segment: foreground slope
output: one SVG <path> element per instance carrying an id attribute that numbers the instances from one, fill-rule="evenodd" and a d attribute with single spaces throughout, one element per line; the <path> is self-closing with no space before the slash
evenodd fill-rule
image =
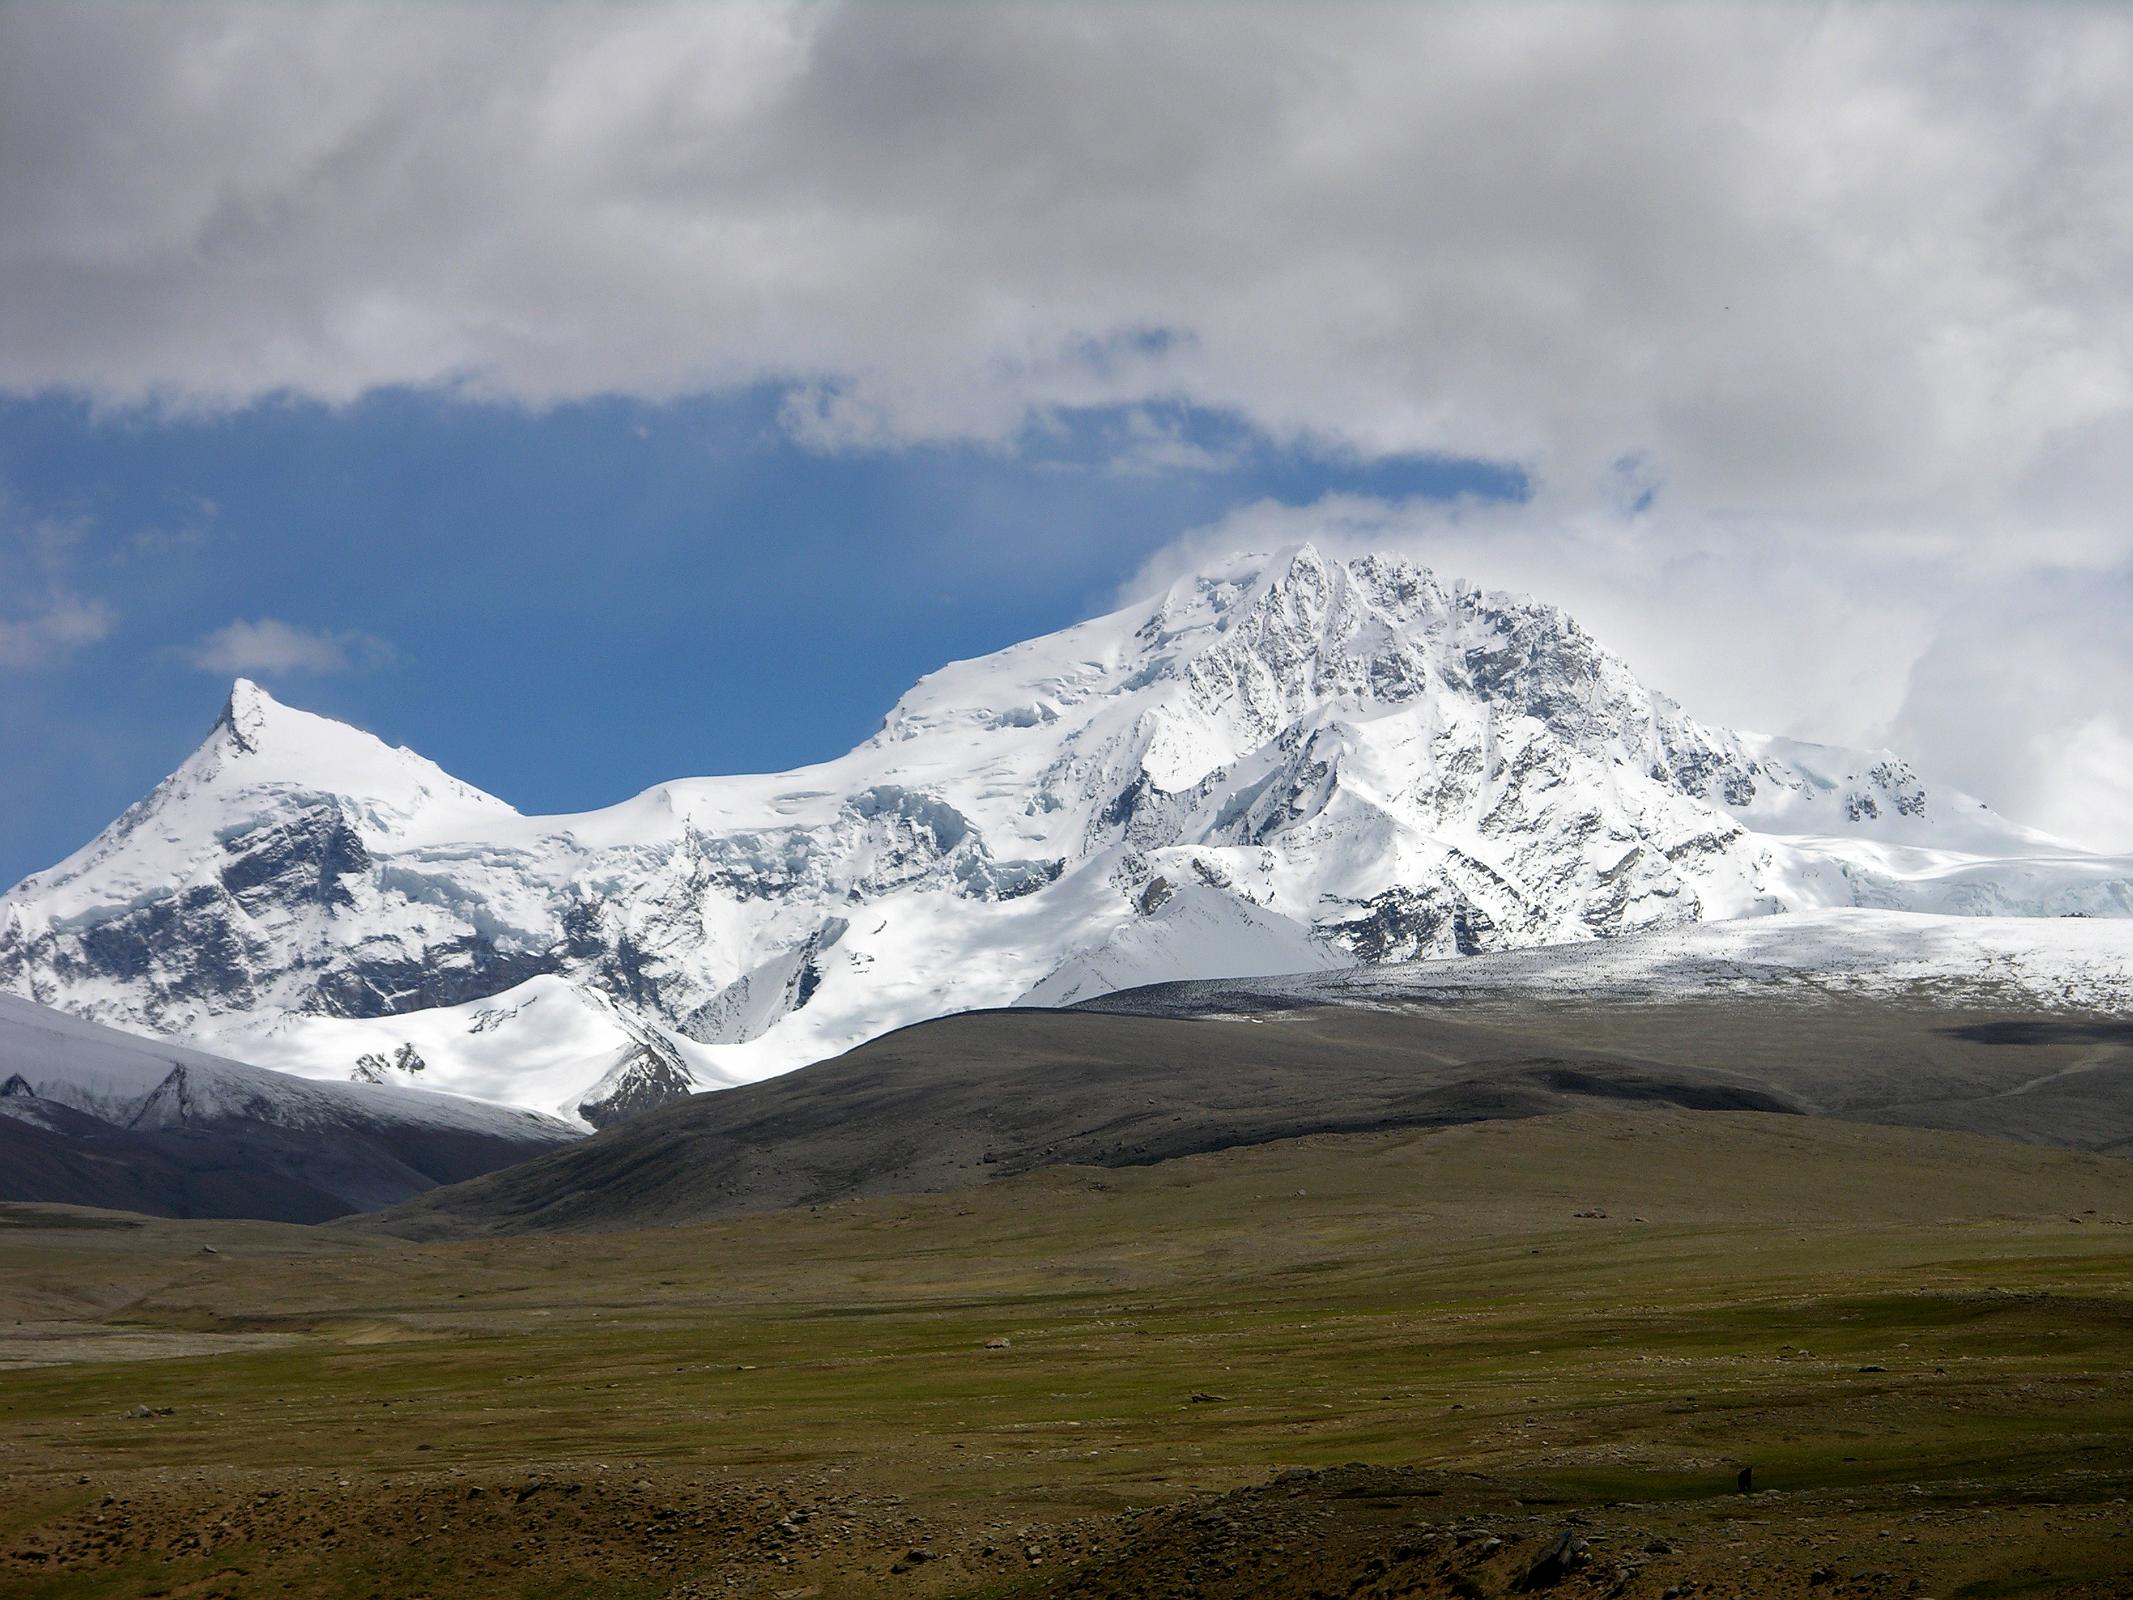
<path id="1" fill-rule="evenodd" d="M 692 1089 L 763 1077 L 943 1011 L 1017 1003 L 1059 1005 L 1147 982 L 1326 969 L 1581 940 L 1785 910 L 1857 905 L 1971 915 L 2123 917 L 2133 910 L 2133 863 L 2074 850 L 1923 778 L 1899 756 L 1739 734 L 1697 722 L 1554 607 L 1450 583 L 1395 557 L 1335 561 L 1307 547 L 1230 561 L 1111 615 L 927 676 L 896 704 L 875 737 L 840 759 L 786 774 L 677 781 L 584 816 L 527 817 L 415 756 L 239 684 L 207 742 L 172 777 L 80 852 L 0 899 L 0 986 L 99 1020 L 206 1041 L 248 1059 L 325 1078 L 423 1068 L 423 1081 L 600 1124 Z"/>
<path id="2" fill-rule="evenodd" d="M 1582 1558 L 1540 1591 L 1559 1600 L 2023 1595 L 2122 1600 L 2133 1580 L 2124 1509 L 2133 1481 L 2133 1377 L 2125 1363 L 2133 1246 L 2125 1163 L 2001 1140 L 1789 1116 L 1616 1107 L 1559 1117 L 1282 1141 L 1126 1169 L 1053 1168 L 990 1184 L 585 1241 L 535 1237 L 425 1246 L 343 1230 L 162 1223 L 0 1206 L 0 1346 L 8 1421 L 0 1452 L 0 1589 L 26 1600 L 165 1594 L 504 1597 L 1083 1597 L 1087 1600 L 1463 1600 L 1514 1593 L 1569 1534 Z"/>
<path id="3" fill-rule="evenodd" d="M 419 1238 L 495 1232 L 605 1230 L 682 1223 L 770 1208 L 950 1188 L 1055 1165 L 1126 1167 L 1305 1136 L 1522 1119 L 1587 1104 L 1640 1104 L 1943 1128 L 2105 1152 L 2133 1152 L 2133 1021 L 2101 1011 L 2041 1010 L 2004 989 L 1951 992 L 1945 985 L 1895 983 L 1845 992 L 1781 981 L 1691 990 L 1472 984 L 1453 992 L 1398 988 L 1397 974 L 1376 986 L 1299 980 L 1184 986 L 1114 996 L 1087 1009 L 976 1012 L 914 1026 L 807 1069 L 664 1109 L 524 1165 L 428 1195 L 362 1224 Z M 1486 979 L 1490 961 L 1449 968 Z"/>
<path id="4" fill-rule="evenodd" d="M 107 1028 L 9 996 L 0 996 L 0 1199 L 83 1204 L 169 1216 L 251 1217 L 310 1222 L 391 1204 L 434 1186 L 478 1175 L 571 1142 L 576 1130 L 555 1119 L 451 1096 L 391 1086 L 317 1083 Z"/>

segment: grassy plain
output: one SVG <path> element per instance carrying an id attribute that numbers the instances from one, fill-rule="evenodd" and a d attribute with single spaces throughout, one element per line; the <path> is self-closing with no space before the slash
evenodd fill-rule
<path id="1" fill-rule="evenodd" d="M 1301 1138 L 1126 1169 L 1053 1168 L 966 1190 L 865 1200 L 641 1233 L 414 1244 L 343 1228 L 168 1222 L 32 1207 L 0 1208 L 0 1593 L 13 1597 L 555 1595 L 1491 1595 L 1530 1581 L 1560 1595 L 2133 1595 L 2133 1166 L 1984 1138 L 1762 1114 L 1613 1110 L 1398 1133 Z M 1576 1560 L 1552 1583 L 1542 1555 L 1569 1535 Z"/>

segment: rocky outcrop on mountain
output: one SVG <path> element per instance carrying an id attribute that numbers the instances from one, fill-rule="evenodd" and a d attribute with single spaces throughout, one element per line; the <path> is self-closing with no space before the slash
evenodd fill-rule
<path id="1" fill-rule="evenodd" d="M 427 1085 L 513 1099 L 590 1123 L 660 1095 L 778 1072 L 907 1022 L 979 1004 L 1062 1004 L 1126 984 L 1440 958 L 1788 910 L 1849 905 L 1997 915 L 2133 915 L 2133 863 L 2074 851 L 1921 778 L 1900 757 L 1735 733 L 1698 723 L 1552 606 L 1450 583 L 1392 556 L 1337 561 L 1307 547 L 1223 564 L 1143 604 L 927 676 L 897 703 L 874 738 L 838 760 L 787 774 L 674 781 L 598 813 L 533 818 L 360 731 L 291 709 L 242 681 L 201 750 L 86 849 L 0 898 L 0 988 L 129 1027 L 206 1040 L 255 1060 L 343 1079 L 361 1058 L 415 1050 Z"/>
<path id="2" fill-rule="evenodd" d="M 383 1084 L 392 1081 L 391 1074 L 398 1073 L 409 1078 L 424 1071 L 427 1065 L 412 1043 L 404 1042 L 389 1054 L 381 1051 L 367 1052 L 359 1057 L 355 1067 L 349 1075 L 352 1081 L 374 1084 Z"/>
<path id="3" fill-rule="evenodd" d="M 578 1116 L 596 1129 L 609 1127 L 688 1096 L 701 1087 L 677 1052 L 648 1030 L 621 1051 L 614 1064 L 574 1107 Z"/>

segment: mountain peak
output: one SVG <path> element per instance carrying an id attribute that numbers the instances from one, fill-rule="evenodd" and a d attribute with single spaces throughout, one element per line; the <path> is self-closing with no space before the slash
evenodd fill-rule
<path id="1" fill-rule="evenodd" d="M 1314 542 L 1307 540 L 1287 547 L 1277 552 L 1273 565 L 1277 567 L 1285 578 L 1302 573 L 1317 573 L 1325 571 L 1329 563 Z"/>
<path id="2" fill-rule="evenodd" d="M 355 758 L 367 765 L 371 761 L 389 761 L 395 752 L 372 734 L 336 718 L 286 705 L 253 679 L 237 677 L 199 754 L 219 767 L 232 757 L 243 758 L 248 782 L 297 776 L 330 755 L 338 767 Z M 253 769 L 276 768 L 272 774 Z"/>
<path id="3" fill-rule="evenodd" d="M 240 754 L 256 754 L 268 724 L 275 714 L 290 711 L 254 680 L 240 676 L 235 679 L 213 730 L 215 734 L 225 734 Z"/>
<path id="4" fill-rule="evenodd" d="M 174 777 L 186 790 L 203 786 L 218 792 L 256 791 L 281 795 L 330 795 L 407 817 L 443 805 L 509 815 L 506 804 L 454 778 L 414 751 L 390 744 L 362 728 L 330 716 L 289 706 L 251 678 L 237 677 L 207 739 Z"/>
<path id="5" fill-rule="evenodd" d="M 0 900 L 0 984 L 132 1025 L 237 1040 L 338 1080 L 366 1055 L 417 1045 L 430 1082 L 491 1090 L 532 1048 L 549 1064 L 525 1077 L 527 1104 L 567 1104 L 589 1121 L 699 1082 L 775 1071 L 948 1008 L 1050 1000 L 1132 983 L 1462 954 L 1762 912 L 1854 903 L 1921 909 L 2133 916 L 2133 864 L 2052 849 L 1885 753 L 1805 747 L 1699 724 L 1551 605 L 1443 581 L 1409 558 L 1301 544 L 1204 563 L 1156 597 L 928 675 L 903 696 L 877 736 L 850 754 L 793 773 L 675 781 L 603 812 L 531 819 L 356 727 L 286 706 L 249 679 L 233 684 L 213 739 L 86 850 Z M 581 1027 L 582 1008 L 538 1005 L 534 982 L 600 998 L 604 1021 Z"/>
<path id="6" fill-rule="evenodd" d="M 24 895 L 49 895 L 65 916 L 92 915 L 100 905 L 144 903 L 160 894 L 184 893 L 210 880 L 228 890 L 226 871 L 249 837 L 266 834 L 314 836 L 310 820 L 327 819 L 313 840 L 335 860 L 352 859 L 390 841 L 401 846 L 430 836 L 467 836 L 518 818 L 509 804 L 455 778 L 413 750 L 388 745 L 370 733 L 334 718 L 284 705 L 253 680 L 237 677 L 207 738 L 161 783 L 73 855 L 15 887 L 0 903 L 0 941 L 35 937 L 23 920 Z M 233 937 L 233 949 L 254 936 Z"/>
<path id="7" fill-rule="evenodd" d="M 1315 543 L 1306 541 L 1297 544 L 1235 553 L 1207 561 L 1177 579 L 1155 603 L 1171 611 L 1201 604 L 1205 597 L 1214 597 L 1220 607 L 1303 583 L 1321 582 L 1330 568 L 1341 564 L 1324 555 Z"/>

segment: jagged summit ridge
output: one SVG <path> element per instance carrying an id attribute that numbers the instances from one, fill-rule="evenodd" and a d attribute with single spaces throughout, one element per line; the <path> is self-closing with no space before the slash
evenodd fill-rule
<path id="1" fill-rule="evenodd" d="M 527 818 L 415 755 L 238 682 L 208 744 L 89 848 L 0 900 L 0 986 L 118 1024 L 202 1038 L 250 1059 L 344 1079 L 365 1055 L 416 1051 L 428 1084 L 512 1099 L 569 1115 L 796 1066 L 896 1025 L 974 1004 L 1068 1002 L 1127 984 L 1457 955 L 1791 909 L 1858 905 L 1977 914 L 2133 914 L 2129 863 L 2074 851 L 1925 781 L 1898 757 L 1740 734 L 1699 723 L 1554 606 L 1449 582 L 1395 555 L 1335 559 L 1308 545 L 1216 565 L 1122 611 L 929 674 L 898 700 L 875 736 L 842 758 L 787 774 L 676 780 L 597 813 Z"/>

